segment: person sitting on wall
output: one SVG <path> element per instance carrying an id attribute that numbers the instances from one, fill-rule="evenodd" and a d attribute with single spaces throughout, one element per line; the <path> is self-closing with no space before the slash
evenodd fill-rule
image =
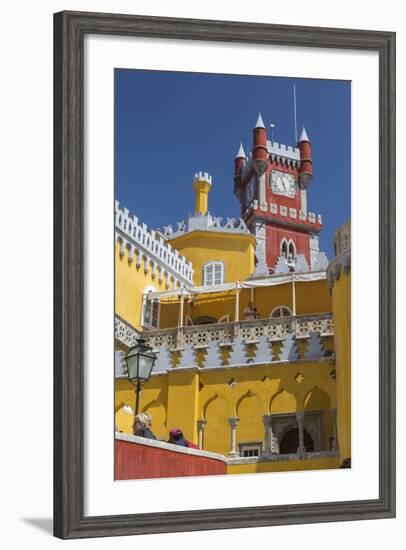
<path id="1" fill-rule="evenodd" d="M 259 316 L 256 309 L 253 304 L 253 302 L 249 302 L 248 305 L 248 307 L 244 309 L 244 316 L 245 320 L 254 320 L 259 317 Z"/>
<path id="2" fill-rule="evenodd" d="M 135 416 L 135 419 L 132 427 L 133 429 L 133 434 L 137 436 L 155 440 L 157 439 L 151 430 L 152 420 L 152 416 L 148 412 L 144 412 L 139 414 Z"/>
<path id="3" fill-rule="evenodd" d="M 197 448 L 199 447 L 190 441 L 185 439 L 183 434 L 180 428 L 175 428 L 170 430 L 168 443 L 169 443 L 180 446 L 192 448 Z"/>

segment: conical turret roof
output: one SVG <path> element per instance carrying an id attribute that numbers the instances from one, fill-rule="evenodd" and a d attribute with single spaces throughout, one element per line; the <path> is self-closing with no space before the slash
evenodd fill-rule
<path id="1" fill-rule="evenodd" d="M 262 118 L 261 113 L 259 113 L 255 128 L 264 128 L 265 130 L 265 126 Z"/>
<path id="2" fill-rule="evenodd" d="M 307 134 L 305 127 L 303 126 L 301 134 L 299 141 L 300 142 L 305 141 L 310 142 L 310 141 Z"/>
<path id="3" fill-rule="evenodd" d="M 246 156 L 242 143 L 240 143 L 239 149 L 237 154 L 235 158 L 246 158 Z"/>

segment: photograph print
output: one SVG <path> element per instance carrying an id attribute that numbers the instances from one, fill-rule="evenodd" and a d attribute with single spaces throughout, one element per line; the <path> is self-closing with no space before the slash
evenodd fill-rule
<path id="1" fill-rule="evenodd" d="M 114 435 L 116 480 L 194 476 L 249 474 L 351 467 L 351 82 L 345 81 L 125 69 L 115 69 L 115 153 L 114 248 L 115 281 L 114 358 Z"/>

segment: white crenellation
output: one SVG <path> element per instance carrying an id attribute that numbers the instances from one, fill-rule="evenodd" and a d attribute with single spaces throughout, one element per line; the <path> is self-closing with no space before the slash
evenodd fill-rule
<path id="1" fill-rule="evenodd" d="M 165 226 L 163 233 L 166 239 L 171 239 L 195 230 L 200 230 L 218 232 L 236 233 L 243 234 L 248 234 L 249 232 L 244 221 L 240 218 L 226 218 L 226 222 L 222 224 L 222 217 L 218 217 L 212 216 L 209 212 L 203 215 L 198 213 L 189 216 L 188 220 L 177 223 L 178 228 L 174 231 L 171 225 Z"/>
<path id="2" fill-rule="evenodd" d="M 200 181 L 204 181 L 212 185 L 212 176 L 205 172 L 200 171 L 200 172 L 195 173 L 194 178 L 194 182 Z"/>
<path id="3" fill-rule="evenodd" d="M 329 261 L 325 253 L 323 252 L 318 252 L 317 256 L 314 260 L 311 267 L 312 271 L 323 271 L 327 270 L 328 265 Z"/>
<path id="4" fill-rule="evenodd" d="M 295 262 L 295 271 L 299 273 L 307 272 L 309 271 L 309 267 L 306 258 L 304 254 L 297 254 Z"/>
<path id="5" fill-rule="evenodd" d="M 279 256 L 277 260 L 277 262 L 275 266 L 275 273 L 278 274 L 285 273 L 289 273 L 290 270 L 289 265 L 285 256 Z"/>
<path id="6" fill-rule="evenodd" d="M 290 146 L 273 141 L 267 141 L 267 146 L 268 152 L 272 160 L 276 158 L 278 162 L 282 162 L 296 167 L 300 167 L 300 151 L 298 148 Z"/>
<path id="7" fill-rule="evenodd" d="M 309 236 L 309 241 L 310 259 L 310 263 L 311 269 L 314 269 L 314 267 L 318 259 L 319 251 L 319 239 L 318 235 L 313 234 Z"/>
<path id="8" fill-rule="evenodd" d="M 294 208 L 289 208 L 289 216 L 294 219 L 296 219 L 297 215 L 297 210 Z"/>
<path id="9" fill-rule="evenodd" d="M 288 208 L 285 206 L 280 206 L 280 215 L 283 216 L 287 216 L 288 212 Z"/>
<path id="10" fill-rule="evenodd" d="M 162 272 L 173 276 L 183 284 L 189 284 L 193 282 L 193 268 L 192 263 L 171 246 L 159 232 L 151 230 L 135 216 L 130 214 L 127 208 L 120 208 L 119 202 L 115 201 L 115 219 L 116 241 L 120 243 L 120 255 L 123 256 L 126 249 L 128 250 L 128 255 L 129 263 L 132 263 L 135 254 L 137 256 L 136 267 L 140 268 L 144 260 L 144 269 L 146 273 L 151 265 L 154 277 L 158 268 Z"/>
<path id="11" fill-rule="evenodd" d="M 269 269 L 266 262 L 266 229 L 264 224 L 260 223 L 256 223 L 254 228 L 254 232 L 256 239 L 256 248 L 255 253 L 257 260 L 256 268 L 253 276 L 267 276 L 269 273 Z"/>

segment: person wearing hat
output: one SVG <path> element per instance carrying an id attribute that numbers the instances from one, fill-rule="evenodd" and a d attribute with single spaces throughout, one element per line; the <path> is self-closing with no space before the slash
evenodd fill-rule
<path id="1" fill-rule="evenodd" d="M 198 448 L 198 446 L 186 439 L 184 437 L 183 433 L 180 428 L 174 428 L 170 430 L 168 443 L 169 443 L 180 446 L 192 448 Z"/>

